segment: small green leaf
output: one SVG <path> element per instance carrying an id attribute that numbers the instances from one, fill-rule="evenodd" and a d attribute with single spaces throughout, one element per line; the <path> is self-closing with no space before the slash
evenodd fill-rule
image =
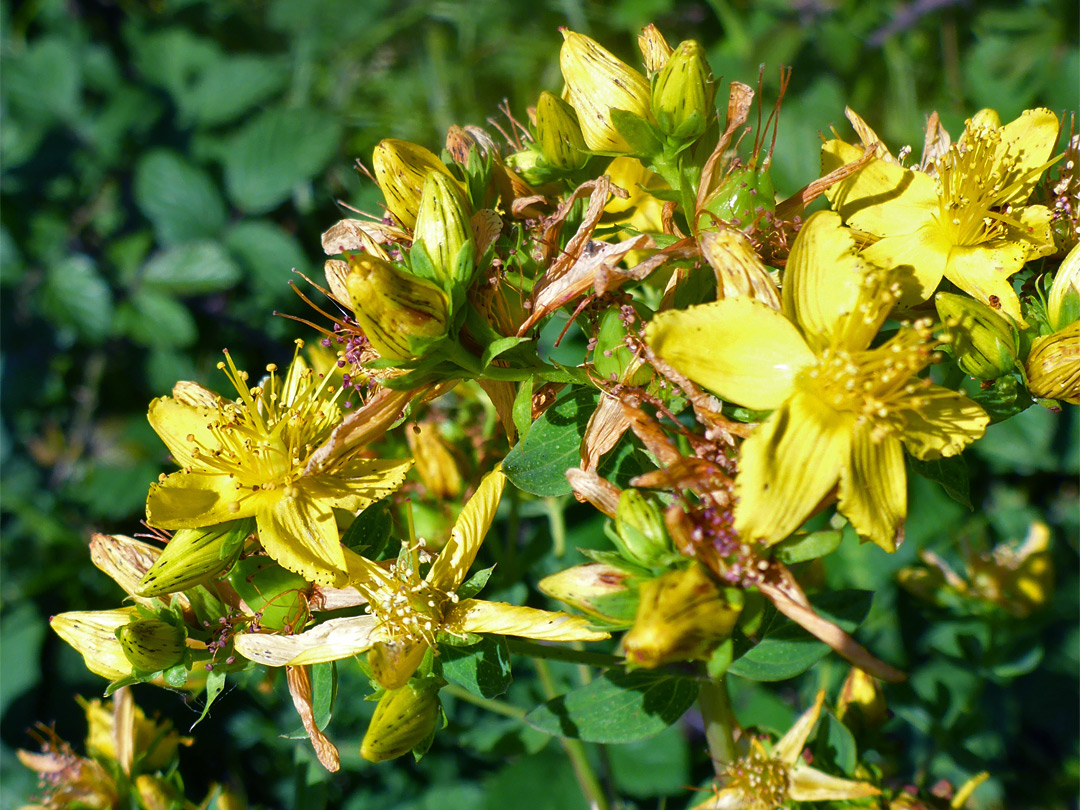
<path id="1" fill-rule="evenodd" d="M 471 598 L 480 592 L 486 584 L 494 570 L 494 565 L 478 571 L 471 576 L 457 589 L 457 593 L 460 598 Z"/>
<path id="2" fill-rule="evenodd" d="M 633 153 L 638 156 L 647 158 L 658 154 L 662 148 L 662 144 L 655 130 L 651 124 L 639 115 L 621 109 L 612 109 L 610 112 L 611 122 L 614 127 L 630 146 Z"/>
<path id="3" fill-rule="evenodd" d="M 87 256 L 75 254 L 47 269 L 45 282 L 41 297 L 41 305 L 50 318 L 59 324 L 73 327 L 78 334 L 90 342 L 101 342 L 110 335 L 113 321 L 113 295 L 108 284 L 98 273 L 94 262 Z"/>
<path id="4" fill-rule="evenodd" d="M 336 665 L 333 661 L 312 665 L 310 671 L 313 716 L 317 727 L 321 730 L 325 729 L 331 718 L 337 687 Z"/>
<path id="5" fill-rule="evenodd" d="M 181 295 L 196 295 L 230 288 L 240 280 L 241 275 L 239 267 L 217 243 L 208 241 L 199 241 L 176 246 L 152 257 L 144 268 L 143 283 L 148 287 Z"/>
<path id="6" fill-rule="evenodd" d="M 818 762 L 832 763 L 845 774 L 851 776 L 854 772 L 857 762 L 857 749 L 855 740 L 850 730 L 830 712 L 824 712 L 817 731 L 814 760 Z"/>
<path id="7" fill-rule="evenodd" d="M 793 536 L 774 546 L 774 557 L 785 564 L 789 565 L 825 556 L 836 550 L 839 546 L 843 537 L 842 531 L 834 530 L 825 530 L 806 534 Z"/>
<path id="8" fill-rule="evenodd" d="M 530 725 L 549 734 L 600 743 L 622 743 L 651 737 L 677 721 L 693 703 L 699 691 L 699 685 L 695 680 L 659 671 L 639 670 L 631 672 L 616 669 L 608 671 L 585 686 L 549 701 L 530 712 L 525 719 Z"/>
<path id="9" fill-rule="evenodd" d="M 287 65 L 277 58 L 245 54 L 223 58 L 209 63 L 180 100 L 183 111 L 201 124 L 213 126 L 233 121 L 256 105 L 271 97 L 283 88 L 288 77 Z"/>
<path id="10" fill-rule="evenodd" d="M 534 386 L 532 377 L 520 382 L 512 407 L 512 416 L 519 438 L 523 438 L 528 432 L 532 424 L 532 399 Z"/>
<path id="11" fill-rule="evenodd" d="M 310 263 L 298 239 L 270 220 L 249 220 L 238 224 L 227 232 L 224 242 L 227 248 L 246 270 L 246 276 L 256 291 L 270 297 L 281 297 L 292 294 L 287 282 L 297 278 L 291 271 L 295 269 L 306 274 L 310 272 Z"/>
<path id="12" fill-rule="evenodd" d="M 341 537 L 341 542 L 348 548 L 371 559 L 378 559 L 383 553 L 392 533 L 393 523 L 387 501 L 383 500 L 365 508 L 353 521 Z"/>
<path id="13" fill-rule="evenodd" d="M 966 461 L 960 454 L 949 458 L 943 458 L 930 461 L 922 461 L 908 456 L 908 463 L 912 471 L 932 481 L 938 482 L 952 499 L 971 510 L 969 476 Z"/>
<path id="14" fill-rule="evenodd" d="M 439 649 L 443 675 L 447 680 L 463 687 L 473 694 L 486 698 L 494 698 L 506 692 L 512 681 L 509 653 L 505 639 L 499 636 L 486 636 L 480 642 L 465 646 L 458 646 L 447 643 L 440 644 Z"/>
<path id="15" fill-rule="evenodd" d="M 224 687 L 226 678 L 226 673 L 224 669 L 214 668 L 209 673 L 206 680 L 205 699 L 205 703 L 202 711 L 199 717 L 192 726 L 192 729 L 201 722 L 207 715 L 212 704 L 221 693 Z"/>
<path id="16" fill-rule="evenodd" d="M 165 349 L 172 348 L 184 348 L 192 345 L 198 337 L 197 327 L 189 309 L 182 303 L 167 293 L 145 288 L 139 290 L 127 301 L 121 304 L 117 312 L 117 328 L 142 346 Z"/>
<path id="17" fill-rule="evenodd" d="M 530 428 L 524 439 L 513 448 L 504 460 L 503 470 L 514 485 L 531 494 L 550 497 L 569 494 L 572 490 L 566 478 L 566 469 L 580 465 L 580 446 L 588 421 L 596 407 L 598 395 L 594 388 L 571 388 L 543 413 Z"/>
<path id="18" fill-rule="evenodd" d="M 136 204 L 141 212 L 152 222 L 159 241 L 166 246 L 217 235 L 225 223 L 225 207 L 217 188 L 208 174 L 170 150 L 154 150 L 141 157 L 135 169 L 134 192 Z"/>

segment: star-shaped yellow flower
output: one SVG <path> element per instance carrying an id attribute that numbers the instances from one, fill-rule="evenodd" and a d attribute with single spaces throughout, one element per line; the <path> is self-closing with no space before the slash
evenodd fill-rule
<path id="1" fill-rule="evenodd" d="M 814 705 L 803 714 L 769 752 L 757 738 L 751 739 L 749 754 L 727 765 L 724 776 L 725 786 L 707 800 L 695 806 L 692 810 L 776 810 L 792 802 L 817 802 L 859 799 L 879 795 L 881 791 L 871 784 L 831 776 L 808 765 L 801 756 L 807 740 L 819 718 L 825 697 L 824 689 L 818 694 Z"/>
<path id="2" fill-rule="evenodd" d="M 1028 261 L 1055 252 L 1048 207 L 1026 204 L 1047 163 L 1058 137 L 1059 119 L 1048 109 L 1029 110 L 1004 127 L 994 110 L 983 110 L 970 120 L 962 136 L 923 171 L 903 167 L 894 159 L 877 158 L 825 192 L 827 197 L 849 226 L 879 239 L 864 251 L 868 259 L 884 267 L 910 266 L 914 275 L 904 280 L 904 304 L 914 304 L 930 298 L 944 277 L 974 297 L 1025 326 L 1018 299 L 1008 279 Z M 862 149 L 833 139 L 823 146 L 822 167 L 825 173 L 862 157 Z"/>
<path id="3" fill-rule="evenodd" d="M 158 398 L 150 404 L 148 419 L 181 468 L 151 487 L 146 507 L 149 525 L 166 529 L 202 528 L 245 517 L 256 517 L 260 544 L 280 565 L 322 585 L 343 585 L 348 576 L 344 551 L 340 543 L 333 508 L 357 512 L 399 487 L 412 462 L 408 460 L 377 460 L 357 457 L 358 448 L 335 456 L 328 464 L 309 464 L 316 450 L 326 442 L 343 417 L 338 401 L 342 389 L 332 386 L 332 375 L 317 376 L 297 354 L 283 378 L 271 364 L 268 377 L 253 389 L 226 352 L 227 363 L 219 364 L 235 387 L 239 399 L 228 400 L 193 382 L 178 382 L 171 397 Z"/>
<path id="4" fill-rule="evenodd" d="M 398 689 L 411 678 L 427 649 L 436 646 L 439 632 L 459 636 L 471 633 L 487 633 L 556 641 L 606 639 L 610 634 L 589 629 L 586 619 L 557 612 L 461 597 L 457 594 L 494 518 L 506 479 L 499 469 L 486 476 L 457 519 L 449 541 L 422 577 L 419 567 L 431 558 L 421 547 L 401 556 L 389 569 L 348 551 L 350 583 L 367 598 L 369 615 L 329 620 L 303 633 L 289 636 L 244 633 L 235 637 L 235 649 L 250 660 L 272 666 L 312 664 L 345 658 L 370 650 L 369 661 L 376 678 L 385 689 Z"/>
<path id="5" fill-rule="evenodd" d="M 903 327 L 881 346 L 870 346 L 900 293 L 890 274 L 865 262 L 857 253 L 854 239 L 834 212 L 819 212 L 808 219 L 792 248 L 784 280 L 782 313 L 755 299 L 736 297 L 659 315 L 647 326 L 646 341 L 663 360 L 726 400 L 756 410 L 775 411 L 742 445 L 736 487 L 735 527 L 745 539 L 772 545 L 792 534 L 839 482 L 839 508 L 860 535 L 893 552 L 901 540 L 906 508 L 906 482 L 903 447 L 921 460 L 955 455 L 983 433 L 989 418 L 973 400 L 918 376 L 933 359 L 933 339 L 926 321 Z"/>

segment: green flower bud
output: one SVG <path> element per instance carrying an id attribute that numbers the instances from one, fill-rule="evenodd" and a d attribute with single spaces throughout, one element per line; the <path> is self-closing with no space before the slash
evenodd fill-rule
<path id="1" fill-rule="evenodd" d="M 582 169 L 590 157 L 574 109 L 559 97 L 545 91 L 540 96 L 536 111 L 536 124 L 537 142 L 544 159 L 549 166 L 567 172 Z"/>
<path id="2" fill-rule="evenodd" d="M 356 321 L 380 356 L 392 360 L 405 360 L 419 356 L 413 345 L 426 339 L 433 340 L 446 335 L 448 327 L 447 297 L 436 285 L 401 271 L 391 263 L 367 254 L 352 254 L 348 259 L 350 270 L 346 283 Z"/>
<path id="3" fill-rule="evenodd" d="M 475 268 L 475 247 L 469 205 L 455 180 L 443 173 L 431 172 L 425 179 L 414 231 L 414 245 L 422 245 L 432 263 L 435 279 L 446 291 L 457 285 L 467 286 L 471 283 Z"/>
<path id="4" fill-rule="evenodd" d="M 730 636 L 743 606 L 743 593 L 737 589 L 721 587 L 702 565 L 695 563 L 687 569 L 672 571 L 641 585 L 641 599 L 634 624 L 623 640 L 627 661 L 632 665 L 645 668 L 655 668 L 670 662 L 692 660 L 706 660 L 717 645 Z"/>
<path id="5" fill-rule="evenodd" d="M 701 47 L 696 41 L 686 40 L 675 49 L 656 78 L 651 95 L 651 110 L 661 131 L 675 139 L 692 141 L 703 134 L 714 111 L 713 105 L 715 90 L 712 73 Z"/>
<path id="6" fill-rule="evenodd" d="M 505 160 L 506 165 L 520 176 L 522 180 L 532 186 L 542 185 L 554 178 L 551 168 L 547 163 L 542 154 L 536 148 L 528 148 L 508 155 Z"/>
<path id="7" fill-rule="evenodd" d="M 638 386 L 647 384 L 653 377 L 652 369 L 633 353 L 626 344 L 628 329 L 620 306 L 612 306 L 605 311 L 600 320 L 593 357 L 593 363 L 596 373 L 606 380 L 612 380 Z"/>
<path id="8" fill-rule="evenodd" d="M 165 621 L 157 619 L 139 619 L 117 629 L 117 636 L 125 656 L 136 669 L 147 672 L 153 672 L 167 669 L 181 662 L 184 657 L 186 634 L 183 629 Z"/>
<path id="9" fill-rule="evenodd" d="M 600 563 L 587 563 L 564 570 L 545 578 L 538 583 L 539 590 L 547 595 L 580 610 L 590 617 L 611 625 L 629 627 L 637 610 L 639 598 L 637 589 L 632 583 L 633 575 L 616 567 Z"/>
<path id="10" fill-rule="evenodd" d="M 616 513 L 615 523 L 620 553 L 629 560 L 647 566 L 654 564 L 661 556 L 670 551 L 670 544 L 665 528 L 663 518 L 658 509 L 638 491 L 633 489 L 626 489 L 621 493 Z"/>
<path id="11" fill-rule="evenodd" d="M 361 756 L 372 762 L 380 762 L 398 757 L 421 745 L 433 735 L 440 711 L 438 693 L 440 686 L 436 680 L 411 680 L 400 688 L 384 692 L 379 701 L 361 745 Z"/>
<path id="12" fill-rule="evenodd" d="M 151 597 L 182 591 L 225 573 L 232 567 L 245 539 L 255 528 L 253 519 L 232 521 L 204 529 L 181 529 L 176 532 L 154 564 L 141 578 L 137 592 L 140 596 Z"/>
<path id="13" fill-rule="evenodd" d="M 1080 404 L 1080 320 L 1050 335 L 1035 340 L 1025 365 L 1027 373 L 1029 391 L 1036 397 L 1063 401 L 1073 404 Z"/>
<path id="14" fill-rule="evenodd" d="M 376 181 L 383 192 L 387 208 L 405 227 L 412 228 L 415 223 L 426 177 L 434 171 L 450 176 L 449 170 L 435 154 L 421 146 L 401 140 L 385 139 L 374 148 L 373 164 Z"/>
<path id="15" fill-rule="evenodd" d="M 1017 346 L 1015 330 L 1008 320 L 984 304 L 967 296 L 939 292 L 935 297 L 935 303 L 939 316 L 948 329 L 953 342 L 952 347 L 959 366 L 966 373 L 979 379 L 992 380 L 1002 376 L 1012 370 L 1017 360 Z"/>
<path id="16" fill-rule="evenodd" d="M 1080 319 L 1080 244 L 1073 247 L 1057 270 L 1047 298 L 1047 312 L 1049 324 L 1054 331 L 1060 330 Z"/>
<path id="17" fill-rule="evenodd" d="M 705 202 L 703 210 L 738 228 L 744 228 L 758 219 L 763 213 L 775 211 L 775 194 L 768 167 L 743 166 L 732 170 L 726 174 L 716 189 L 710 193 Z M 705 221 L 700 226 L 701 230 L 708 230 L 711 226 L 711 217 L 705 216 Z M 700 211 L 698 219 L 702 219 Z"/>

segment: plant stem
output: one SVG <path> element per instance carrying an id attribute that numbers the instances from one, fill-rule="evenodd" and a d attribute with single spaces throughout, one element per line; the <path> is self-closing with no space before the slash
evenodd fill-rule
<path id="1" fill-rule="evenodd" d="M 555 660 L 569 663 L 584 664 L 601 667 L 609 667 L 624 663 L 624 659 L 618 656 L 587 651 L 582 651 L 556 646 L 552 646 L 511 637 L 506 637 L 508 648 L 512 654 L 524 655 L 537 659 Z"/>
<path id="2" fill-rule="evenodd" d="M 455 684 L 448 684 L 442 688 L 454 697 L 473 704 L 491 712 L 518 720 L 523 720 L 527 712 L 521 708 L 502 701 L 484 698 L 473 694 L 464 688 Z"/>
<path id="3" fill-rule="evenodd" d="M 587 801 L 594 810 L 609 810 L 610 806 L 603 789 L 589 761 L 584 744 L 579 740 L 559 737 L 559 741 L 570 761 L 580 788 Z M 549 700 L 556 697 L 558 693 L 546 661 L 539 659 L 533 659 L 545 695 Z"/>
<path id="4" fill-rule="evenodd" d="M 704 721 L 707 744 L 718 777 L 726 766 L 738 757 L 734 739 L 734 732 L 739 726 L 732 712 L 725 680 L 722 675 L 719 679 L 703 681 L 698 699 L 698 703 Z"/>

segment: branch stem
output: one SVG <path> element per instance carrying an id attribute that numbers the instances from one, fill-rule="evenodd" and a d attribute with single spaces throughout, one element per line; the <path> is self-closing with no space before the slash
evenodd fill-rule
<path id="1" fill-rule="evenodd" d="M 705 726 L 705 732 L 708 749 L 718 776 L 722 773 L 726 766 L 736 759 L 738 755 L 734 737 L 738 724 L 732 712 L 725 680 L 722 675 L 719 679 L 703 681 L 698 700 Z"/>

